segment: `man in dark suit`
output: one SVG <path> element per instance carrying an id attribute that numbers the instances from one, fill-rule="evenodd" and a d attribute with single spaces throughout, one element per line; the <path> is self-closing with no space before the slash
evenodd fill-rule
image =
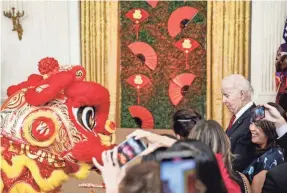
<path id="1" fill-rule="evenodd" d="M 227 77 L 222 80 L 222 86 L 221 90 L 223 95 L 223 102 L 228 109 L 232 115 L 229 125 L 226 131 L 231 143 L 231 153 L 236 154 L 236 158 L 233 165 L 234 169 L 241 172 L 255 159 L 255 144 L 252 143 L 251 138 L 251 133 L 249 129 L 251 117 L 251 110 L 257 106 L 252 102 L 251 97 L 253 89 L 249 81 L 242 76 L 243 75 L 234 74 Z"/>
<path id="2" fill-rule="evenodd" d="M 262 193 L 287 193 L 287 177 L 286 173 L 287 171 L 287 160 L 284 161 L 286 162 L 272 169 L 266 174 L 266 178 L 262 189 Z M 281 148 L 285 149 L 285 153 L 287 153 L 287 126 L 286 121 L 275 108 L 267 104 L 268 105 L 264 105 L 266 110 L 265 111 L 265 120 L 267 120 L 275 123 L 277 133 L 279 138 L 278 137 L 277 143 Z"/>
<path id="3" fill-rule="evenodd" d="M 262 189 L 262 193 L 287 193 L 287 174 L 286 176 L 287 168 L 287 162 L 284 163 L 274 168 L 273 168 L 266 174 L 266 178 Z"/>

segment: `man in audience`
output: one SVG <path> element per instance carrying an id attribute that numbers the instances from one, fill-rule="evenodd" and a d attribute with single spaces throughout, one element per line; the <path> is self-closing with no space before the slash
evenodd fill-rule
<path id="1" fill-rule="evenodd" d="M 287 174 L 286 176 L 287 168 L 287 163 L 285 159 L 285 163 L 282 164 L 270 170 L 266 175 L 266 177 L 262 191 L 262 193 L 286 193 L 287 191 Z M 268 105 L 264 105 L 266 110 L 265 111 L 265 119 L 269 121 L 274 122 L 276 127 L 276 131 L 278 135 L 278 139 L 277 143 L 282 147 L 280 148 L 284 148 L 286 153 L 287 147 L 287 124 L 285 120 L 275 108 L 267 104 Z"/>
<path id="2" fill-rule="evenodd" d="M 200 114 L 193 110 L 189 109 L 180 109 L 182 110 L 178 110 L 173 116 L 173 130 L 176 135 L 177 139 L 187 139 L 188 136 L 193 127 L 202 119 L 202 116 Z"/>
<path id="3" fill-rule="evenodd" d="M 222 81 L 222 86 L 221 91 L 223 95 L 223 102 L 228 109 L 232 115 L 231 119 L 226 132 L 231 142 L 231 153 L 236 154 L 236 158 L 233 165 L 235 170 L 242 172 L 255 158 L 255 145 L 251 141 L 251 134 L 249 129 L 251 117 L 251 110 L 257 106 L 252 102 L 251 97 L 253 89 L 249 81 L 241 75 L 235 74 L 226 77 Z"/>

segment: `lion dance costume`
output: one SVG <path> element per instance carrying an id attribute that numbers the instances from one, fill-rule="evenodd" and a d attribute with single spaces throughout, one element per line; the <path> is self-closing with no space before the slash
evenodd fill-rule
<path id="1" fill-rule="evenodd" d="M 80 66 L 66 66 L 60 67 L 57 61 L 53 58 L 44 58 L 39 63 L 39 71 L 42 75 L 34 74 L 30 75 L 27 80 L 17 85 L 10 86 L 7 91 L 8 98 L 1 108 L 1 169 L 0 192 L 7 193 L 42 193 L 59 192 L 62 184 L 71 176 L 82 179 L 87 177 L 92 166 L 92 158 L 94 157 L 101 162 L 101 153 L 105 150 L 109 149 L 114 146 L 115 138 L 115 127 L 114 123 L 108 120 L 109 109 L 110 103 L 108 90 L 99 84 L 92 82 L 84 81 L 86 72 L 84 68 Z"/>

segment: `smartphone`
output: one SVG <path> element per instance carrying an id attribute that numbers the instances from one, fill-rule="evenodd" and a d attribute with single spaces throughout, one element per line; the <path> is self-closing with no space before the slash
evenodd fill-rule
<path id="1" fill-rule="evenodd" d="M 254 109 L 253 110 L 254 113 L 253 116 L 252 115 L 254 121 L 258 121 L 264 118 L 265 118 L 265 107 L 263 106 L 259 106 Z"/>
<path id="2" fill-rule="evenodd" d="M 131 138 L 130 138 L 118 145 L 118 155 L 117 155 L 119 166 L 121 167 L 123 166 L 135 158 L 140 154 L 147 148 L 146 144 L 142 141 L 141 140 L 137 140 L 133 137 Z"/>
<path id="3" fill-rule="evenodd" d="M 196 163 L 193 157 L 191 156 L 189 151 L 188 154 L 186 154 L 182 152 L 175 152 L 170 154 L 169 152 L 168 152 L 166 157 L 162 158 L 160 162 L 160 170 L 161 188 L 161 192 L 164 193 L 196 193 L 195 187 L 196 175 Z M 164 151 L 163 154 L 165 153 Z"/>

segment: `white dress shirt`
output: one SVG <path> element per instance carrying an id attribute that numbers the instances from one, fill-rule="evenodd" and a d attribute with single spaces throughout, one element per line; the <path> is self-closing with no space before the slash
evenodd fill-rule
<path id="1" fill-rule="evenodd" d="M 233 123 L 245 113 L 245 111 L 249 109 L 254 103 L 255 102 L 251 101 L 248 103 L 239 110 L 235 115 L 236 118 L 235 119 L 233 122 Z"/>
<path id="2" fill-rule="evenodd" d="M 287 134 L 287 124 L 285 124 L 280 127 L 276 129 L 276 132 L 278 136 L 278 139 L 282 137 L 286 132 Z"/>

